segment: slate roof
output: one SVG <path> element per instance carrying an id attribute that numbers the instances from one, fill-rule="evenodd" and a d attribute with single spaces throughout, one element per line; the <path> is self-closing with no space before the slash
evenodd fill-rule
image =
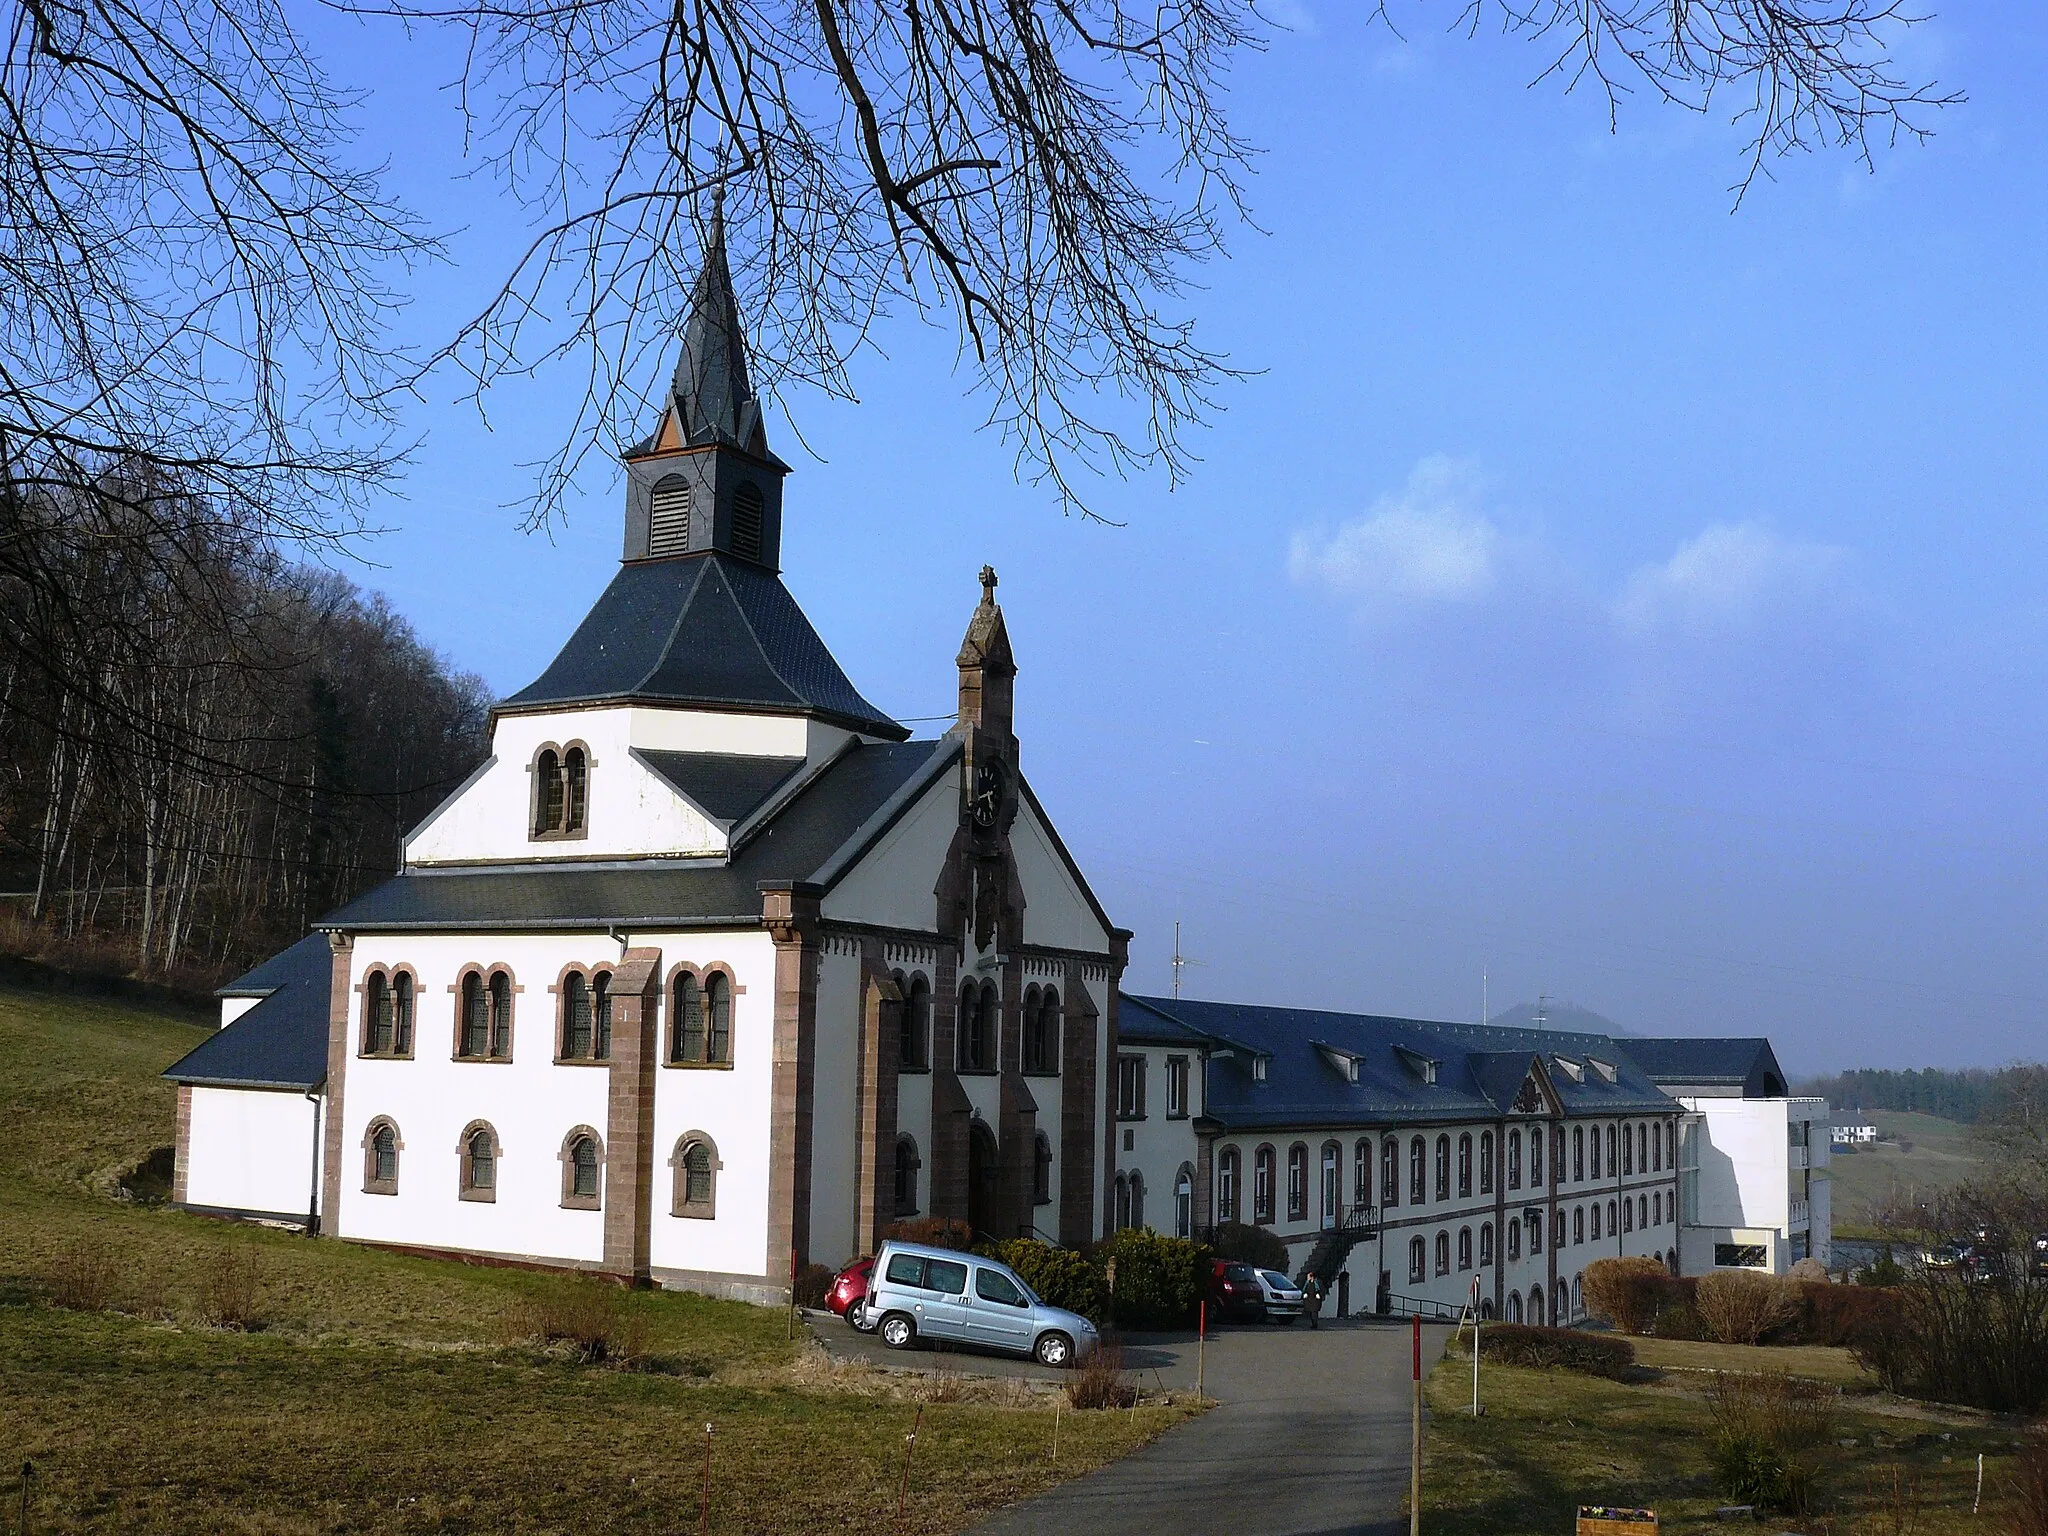
<path id="1" fill-rule="evenodd" d="M 1497 1119 L 1511 1107 L 1533 1065 L 1540 1057 L 1547 1080 L 1570 1116 L 1669 1112 L 1678 1107 L 1609 1036 L 1426 1021 L 1384 1016 L 1125 995 L 1119 1010 L 1119 1039 L 1171 1042 L 1170 1028 L 1213 1044 L 1207 1083 L 1206 1111 L 1229 1131 L 1290 1127 L 1380 1126 L 1399 1123 Z M 1436 1081 L 1430 1084 L 1410 1062 L 1436 1061 Z M 1254 1053 L 1266 1059 L 1265 1081 L 1255 1081 L 1249 1062 Z M 1584 1067 L 1582 1081 L 1555 1065 L 1560 1056 Z M 1347 1056 L 1357 1061 L 1358 1081 L 1352 1083 L 1337 1062 Z M 1603 1060 L 1617 1070 L 1611 1084 L 1587 1059 Z M 1215 1047 L 1232 1052 L 1215 1060 Z"/>
<path id="2" fill-rule="evenodd" d="M 859 744 L 847 750 L 784 805 L 727 861 L 640 860 L 617 865 L 545 864 L 454 871 L 414 870 L 398 875 L 320 920 L 319 928 L 354 931 L 592 929 L 608 925 L 701 927 L 759 923 L 763 882 L 814 881 L 828 888 L 960 752 L 962 743 L 950 736 L 937 741 Z"/>
<path id="3" fill-rule="evenodd" d="M 765 803 L 773 793 L 805 765 L 803 757 L 767 757 L 733 754 L 635 749 L 630 750 L 673 789 L 712 820 L 728 828 Z"/>
<path id="4" fill-rule="evenodd" d="M 320 1084 L 326 1077 L 332 958 L 326 936 L 316 931 L 219 990 L 222 997 L 261 996 L 262 1000 L 227 1027 L 218 1030 L 161 1075 L 177 1083 L 216 1086 L 306 1090 Z"/>
<path id="5" fill-rule="evenodd" d="M 863 733 L 901 742 L 911 733 L 859 695 L 776 573 L 715 551 L 663 559 L 625 562 L 555 659 L 536 681 L 501 702 L 502 709 L 607 701 L 738 707 L 814 715 Z"/>
<path id="6" fill-rule="evenodd" d="M 1686 1086 L 1725 1088 L 1738 1086 L 1746 1097 L 1781 1097 L 1787 1093 L 1785 1078 L 1768 1039 L 1761 1037 L 1712 1038 L 1692 1037 L 1630 1037 L 1624 1047 L 1650 1078 L 1667 1088 L 1681 1090 Z"/>

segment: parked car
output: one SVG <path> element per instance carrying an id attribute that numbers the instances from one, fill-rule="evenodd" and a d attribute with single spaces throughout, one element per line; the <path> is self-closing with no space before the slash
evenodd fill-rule
<path id="1" fill-rule="evenodd" d="M 1952 1269 L 1957 1267 L 1969 1252 L 1968 1244 L 1951 1239 L 1922 1252 L 1922 1262 L 1926 1267 L 1938 1269 Z"/>
<path id="2" fill-rule="evenodd" d="M 874 1262 L 874 1258 L 861 1258 L 848 1265 L 837 1274 L 827 1295 L 827 1306 L 834 1314 L 842 1316 L 851 1327 L 860 1332 L 873 1332 L 875 1322 L 868 1317 L 865 1303 Z"/>
<path id="3" fill-rule="evenodd" d="M 1267 1320 L 1290 1325 L 1304 1315 L 1306 1304 L 1305 1294 L 1285 1275 L 1272 1269 L 1256 1269 L 1254 1272 L 1261 1286 L 1263 1311 Z"/>
<path id="4" fill-rule="evenodd" d="M 862 1310 L 873 1321 L 883 1343 L 893 1349 L 909 1349 L 921 1338 L 1027 1355 L 1050 1367 L 1066 1367 L 1087 1358 L 1100 1344 L 1095 1324 L 1081 1315 L 1045 1304 L 1013 1269 L 996 1261 L 954 1250 L 888 1241 L 875 1257 Z"/>
<path id="5" fill-rule="evenodd" d="M 2029 1266 L 2032 1274 L 2037 1277 L 2048 1277 L 2048 1234 L 2034 1236 L 2031 1242 Z"/>
<path id="6" fill-rule="evenodd" d="M 1209 1308 L 1212 1321 L 1243 1318 L 1259 1319 L 1265 1316 L 1265 1292 L 1254 1266 L 1243 1261 L 1213 1260 L 1209 1288 Z"/>

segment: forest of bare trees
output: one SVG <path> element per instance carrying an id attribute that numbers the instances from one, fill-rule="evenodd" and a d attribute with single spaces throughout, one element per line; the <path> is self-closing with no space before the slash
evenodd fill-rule
<path id="1" fill-rule="evenodd" d="M 136 506 L 162 497 L 116 475 L 96 495 L 8 494 L 0 504 L 0 891 L 9 948 L 203 984 L 293 941 L 324 911 L 395 868 L 400 835 L 462 780 L 484 753 L 488 698 L 479 680 L 450 671 L 385 604 L 334 572 L 286 564 L 262 542 L 189 502 L 175 516 L 143 517 Z"/>

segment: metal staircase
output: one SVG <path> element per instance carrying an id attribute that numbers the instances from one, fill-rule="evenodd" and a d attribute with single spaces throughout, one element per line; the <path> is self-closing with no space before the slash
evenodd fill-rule
<path id="1" fill-rule="evenodd" d="M 1356 1243 L 1375 1237 L 1378 1232 L 1378 1208 L 1370 1205 L 1356 1205 L 1345 1211 L 1335 1226 L 1325 1229 L 1295 1278 L 1299 1285 L 1311 1271 L 1318 1276 L 1326 1292 L 1334 1291 L 1336 1279 Z"/>

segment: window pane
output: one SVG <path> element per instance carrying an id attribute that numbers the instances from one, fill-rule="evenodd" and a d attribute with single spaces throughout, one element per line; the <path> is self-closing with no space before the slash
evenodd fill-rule
<path id="1" fill-rule="evenodd" d="M 975 1283 L 976 1295 L 983 1300 L 1021 1308 L 1027 1305 L 1025 1297 L 1012 1281 L 999 1271 L 977 1267 L 975 1271 Z"/>
<path id="2" fill-rule="evenodd" d="M 593 980 L 592 987 L 594 998 L 594 1035 L 593 1056 L 599 1060 L 608 1060 L 611 1052 L 612 1003 L 609 972 L 599 972 Z"/>
<path id="3" fill-rule="evenodd" d="M 589 988 L 581 974 L 572 972 L 565 981 L 565 1034 L 563 1053 L 566 1058 L 585 1059 L 591 1054 L 593 1023 Z"/>
<path id="4" fill-rule="evenodd" d="M 463 978 L 463 1033 L 462 1054 L 471 1057 L 483 1057 L 488 1046 L 488 1008 L 482 978 L 473 971 Z"/>
<path id="5" fill-rule="evenodd" d="M 703 1059 L 704 1031 L 702 997 L 696 977 L 685 973 L 677 978 L 673 1011 L 675 1017 L 672 1059 L 680 1061 L 699 1061 Z"/>
<path id="6" fill-rule="evenodd" d="M 579 1196 L 594 1197 L 598 1194 L 598 1167 L 595 1144 L 590 1138 L 578 1138 L 572 1150 L 573 1180 L 574 1193 Z"/>
<path id="7" fill-rule="evenodd" d="M 709 1060 L 715 1062 L 729 1062 L 731 1058 L 731 1000 L 729 979 L 722 974 L 712 974 L 707 983 L 710 1017 Z"/>
<path id="8" fill-rule="evenodd" d="M 920 1256 L 900 1253 L 892 1256 L 886 1274 L 890 1283 L 920 1288 L 924 1288 L 925 1260 Z"/>
<path id="9" fill-rule="evenodd" d="M 685 1174 L 685 1200 L 687 1204 L 708 1205 L 712 1197 L 712 1171 L 709 1150 L 703 1143 L 692 1143 L 686 1150 L 684 1158 Z"/>
<path id="10" fill-rule="evenodd" d="M 414 982 L 409 973 L 401 972 L 394 979 L 395 1006 L 394 1011 L 396 1023 L 394 1049 L 399 1055 L 409 1055 L 413 1048 Z"/>
<path id="11" fill-rule="evenodd" d="M 945 1294 L 954 1295 L 965 1295 L 968 1270 L 967 1264 L 929 1258 L 926 1262 L 926 1288 Z"/>
<path id="12" fill-rule="evenodd" d="M 509 1044 L 512 998 L 510 977 L 501 971 L 492 976 L 490 981 L 491 1025 L 490 1052 L 493 1057 L 510 1056 Z"/>
<path id="13" fill-rule="evenodd" d="M 584 752 L 580 748 L 569 750 L 565 758 L 566 778 L 566 810 L 564 827 L 567 832 L 582 831 L 586 815 L 587 803 L 587 762 Z"/>

